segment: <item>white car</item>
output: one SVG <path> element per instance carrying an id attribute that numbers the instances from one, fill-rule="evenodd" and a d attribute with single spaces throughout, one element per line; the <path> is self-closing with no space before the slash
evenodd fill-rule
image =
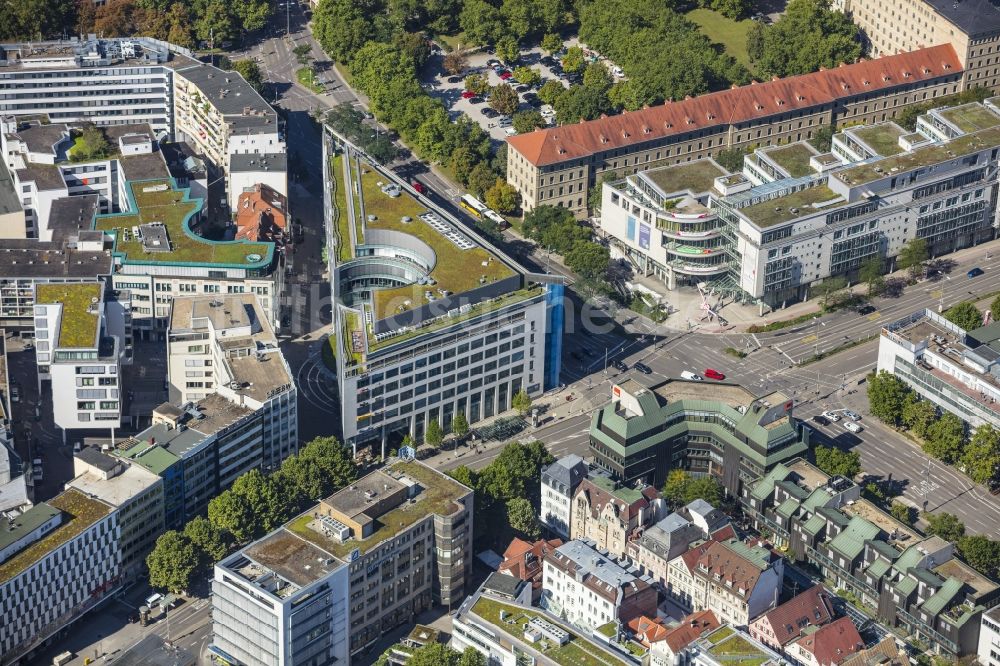
<path id="1" fill-rule="evenodd" d="M 840 415 L 835 412 L 829 411 L 823 411 L 822 416 L 828 419 L 833 422 L 837 422 L 841 419 Z"/>
<path id="2" fill-rule="evenodd" d="M 863 427 L 857 423 L 853 421 L 849 421 L 845 423 L 844 428 L 854 433 L 860 433 L 863 429 Z"/>
<path id="3" fill-rule="evenodd" d="M 853 421 L 858 421 L 862 420 L 862 416 L 854 411 L 847 410 L 843 414 Z"/>
<path id="4" fill-rule="evenodd" d="M 514 136 L 518 134 L 517 130 L 512 127 L 505 127 L 504 130 L 504 134 L 508 136 Z"/>

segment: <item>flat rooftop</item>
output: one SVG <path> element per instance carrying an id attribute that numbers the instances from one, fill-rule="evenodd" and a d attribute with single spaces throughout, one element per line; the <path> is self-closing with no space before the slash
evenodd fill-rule
<path id="1" fill-rule="evenodd" d="M 273 351 L 263 354 L 259 358 L 255 355 L 226 359 L 235 380 L 244 385 L 238 392 L 262 402 L 269 397 L 269 393 L 291 385 L 292 381 L 284 365 L 281 361 L 282 357 L 280 351 Z"/>
<path id="2" fill-rule="evenodd" d="M 870 126 L 845 130 L 856 137 L 882 157 L 888 157 L 904 152 L 899 143 L 899 138 L 905 135 L 906 131 L 894 123 L 888 122 Z"/>
<path id="3" fill-rule="evenodd" d="M 23 210 L 18 194 L 15 190 L 12 177 L 4 161 L 0 161 L 0 215 L 5 215 L 11 213 L 15 213 Z"/>
<path id="4" fill-rule="evenodd" d="M 909 152 L 852 167 L 836 172 L 832 176 L 851 187 L 887 177 L 891 174 L 903 174 L 919 168 L 956 159 L 982 150 L 1000 146 L 1000 127 L 994 127 L 961 136 L 944 143 L 939 143 L 921 147 Z"/>
<path id="5" fill-rule="evenodd" d="M 684 400 L 701 400 L 722 402 L 735 408 L 742 406 L 748 406 L 754 401 L 755 397 L 752 393 L 740 385 L 705 381 L 691 381 L 675 379 L 669 379 L 653 388 L 655 392 L 666 399 L 668 403 Z"/>
<path id="6" fill-rule="evenodd" d="M 230 156 L 230 173 L 247 172 L 270 171 L 281 172 L 287 172 L 287 154 L 283 153 L 249 154 L 239 153 Z"/>
<path id="7" fill-rule="evenodd" d="M 34 182 L 38 190 L 42 191 L 53 190 L 64 190 L 66 183 L 61 171 L 55 164 L 27 163 L 23 167 L 15 169 L 18 179 L 22 183 Z"/>
<path id="8" fill-rule="evenodd" d="M 198 320 L 204 319 L 210 322 L 213 329 L 217 331 L 239 328 L 250 328 L 251 335 L 263 332 L 266 321 L 253 294 L 244 293 L 206 296 L 179 297 L 174 299 L 169 328 L 174 331 L 190 330 L 201 327 Z"/>
<path id="9" fill-rule="evenodd" d="M 830 202 L 839 203 L 845 200 L 825 185 L 815 185 L 775 198 L 769 199 L 751 206 L 739 209 L 739 213 L 761 228 L 766 228 L 800 218 L 816 211 L 815 205 Z"/>
<path id="10" fill-rule="evenodd" d="M 164 179 L 169 178 L 170 174 L 162 153 L 157 150 L 151 153 L 132 155 L 122 155 L 117 158 L 122 166 L 126 178 L 131 181 L 138 181 L 154 179 Z"/>
<path id="11" fill-rule="evenodd" d="M 284 528 L 280 528 L 244 549 L 241 554 L 261 566 L 256 568 L 248 566 L 237 569 L 229 567 L 233 571 L 250 582 L 255 582 L 269 571 L 274 573 L 299 588 L 305 587 L 323 578 L 344 565 L 325 550 Z M 287 590 L 284 595 L 279 589 L 276 596 L 286 596 L 298 590 Z"/>
<path id="12" fill-rule="evenodd" d="M 715 178 L 727 175 L 727 172 L 710 160 L 702 159 L 691 162 L 647 170 L 636 175 L 655 185 L 665 195 L 690 191 L 696 194 L 706 192 L 712 189 Z"/>
<path id="13" fill-rule="evenodd" d="M 61 69 L 75 69 L 80 67 L 84 55 L 95 54 L 100 61 L 116 66 L 137 67 L 158 63 L 163 64 L 169 59 L 171 65 L 196 62 L 190 58 L 170 51 L 165 46 L 143 38 L 102 39 L 82 40 L 76 38 L 68 40 L 0 44 L 0 62 L 5 63 L 5 70 L 30 71 L 34 70 L 49 71 Z M 122 43 L 132 43 L 135 48 L 131 52 L 122 49 Z M 53 66 L 52 62 L 59 62 L 59 66 Z"/>
<path id="14" fill-rule="evenodd" d="M 97 348 L 103 285 L 96 282 L 89 283 L 43 284 L 36 285 L 35 294 L 35 304 L 62 304 L 58 339 L 54 341 L 53 348 Z"/>
<path id="15" fill-rule="evenodd" d="M 80 534 L 92 525 L 109 514 L 114 509 L 109 504 L 90 498 L 78 490 L 70 488 L 51 500 L 30 509 L 23 516 L 43 506 L 50 517 L 53 509 L 63 513 L 63 521 L 56 529 L 52 530 L 43 538 L 23 549 L 0 565 L 0 583 L 5 583 L 35 564 L 44 557 Z"/>
<path id="16" fill-rule="evenodd" d="M 91 279 L 95 276 L 111 275 L 113 266 L 113 259 L 109 251 L 79 251 L 65 248 L 62 243 L 51 243 L 27 239 L 25 240 L 0 240 L 0 280 L 19 278 L 64 278 Z"/>
<path id="17" fill-rule="evenodd" d="M 901 542 L 905 546 L 915 543 L 923 538 L 919 533 L 880 509 L 868 500 L 862 498 L 851 504 L 845 504 L 839 508 L 848 516 L 858 516 L 875 525 L 888 535 L 897 534 L 896 538 L 888 540 Z"/>
<path id="18" fill-rule="evenodd" d="M 198 236 L 191 228 L 191 224 L 201 212 L 203 203 L 200 199 L 190 199 L 188 189 L 178 189 L 172 178 L 128 182 L 129 212 L 98 215 L 94 221 L 94 228 L 115 234 L 114 254 L 123 256 L 126 262 L 142 264 L 176 264 L 219 265 L 242 268 L 264 268 L 272 263 L 274 243 L 249 243 L 241 241 L 212 241 Z M 132 229 L 158 221 L 166 228 L 171 248 L 170 252 L 146 252 Z"/>
<path id="19" fill-rule="evenodd" d="M 763 666 L 767 664 L 783 664 L 787 662 L 743 632 L 736 631 L 728 625 L 724 625 L 702 637 L 696 639 L 692 644 L 698 646 L 723 666 Z"/>
<path id="20" fill-rule="evenodd" d="M 969 103 L 960 106 L 939 110 L 938 114 L 947 121 L 965 133 L 970 133 L 994 127 L 1000 124 L 1000 117 L 986 106 L 979 103 Z"/>
<path id="21" fill-rule="evenodd" d="M 21 123 L 12 135 L 24 143 L 28 151 L 34 153 L 56 154 L 56 145 L 69 138 L 70 130 L 66 124 L 51 124 L 34 121 Z"/>
<path id="22" fill-rule="evenodd" d="M 277 114 L 257 92 L 236 71 L 224 71 L 203 62 L 189 66 L 177 68 L 176 72 L 196 86 L 204 97 L 221 113 L 226 116 L 241 116 L 258 119 L 262 123 L 269 120 L 276 133 L 277 129 Z"/>
<path id="23" fill-rule="evenodd" d="M 955 558 L 953 558 L 937 566 L 932 570 L 946 579 L 950 577 L 959 580 L 973 588 L 979 596 L 997 589 L 998 583 L 981 574 L 965 563 Z"/>
<path id="24" fill-rule="evenodd" d="M 69 481 L 68 485 L 80 491 L 117 507 L 160 481 L 158 476 L 139 466 L 118 463 L 126 467 L 121 473 L 108 479 L 106 479 L 91 472 L 84 473 Z"/>
<path id="25" fill-rule="evenodd" d="M 804 459 L 800 459 L 791 464 L 786 463 L 786 467 L 800 477 L 802 483 L 811 490 L 826 486 L 830 478 L 830 476 Z"/>
<path id="26" fill-rule="evenodd" d="M 365 513 L 370 508 L 371 498 L 394 493 L 406 489 L 407 485 L 382 471 L 374 471 L 332 495 L 323 501 L 345 515 L 353 518 Z M 372 514 L 371 518 L 379 518 Z"/>
<path id="27" fill-rule="evenodd" d="M 99 200 L 97 194 L 87 194 L 59 198 L 52 202 L 50 210 L 48 228 L 52 234 L 52 241 L 63 243 L 79 235 L 82 231 L 91 232 L 94 217 L 99 211 Z"/>
<path id="28" fill-rule="evenodd" d="M 814 174 L 815 170 L 811 168 L 809 163 L 811 158 L 818 155 L 818 151 L 814 150 L 803 141 L 764 150 L 764 154 L 788 173 L 790 177 L 797 178 Z"/>
<path id="29" fill-rule="evenodd" d="M 311 509 L 287 524 L 286 528 L 298 536 L 339 558 L 345 558 L 356 548 L 365 553 L 431 515 L 450 515 L 460 508 L 457 501 L 472 492 L 449 477 L 420 463 L 411 461 L 406 462 L 400 461 L 381 471 L 397 476 L 404 475 L 414 480 L 423 488 L 414 498 L 414 503 L 407 502 L 377 518 L 375 532 L 364 540 L 350 539 L 342 543 L 326 537 L 309 526 L 314 521 Z"/>

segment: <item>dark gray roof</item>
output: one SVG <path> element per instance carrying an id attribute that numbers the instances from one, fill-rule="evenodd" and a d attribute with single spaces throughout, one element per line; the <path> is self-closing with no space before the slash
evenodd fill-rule
<path id="1" fill-rule="evenodd" d="M 64 189 L 66 186 L 63 176 L 59 168 L 54 165 L 35 163 L 28 163 L 24 168 L 15 170 L 21 182 L 27 182 L 34 181 L 39 190 L 45 190 Z"/>
<path id="2" fill-rule="evenodd" d="M 162 154 L 158 150 L 151 153 L 136 155 L 126 155 L 119 158 L 123 166 L 124 172 L 128 180 L 142 180 L 158 178 L 166 178 L 170 175 Z"/>
<path id="3" fill-rule="evenodd" d="M 52 202 L 48 226 L 52 233 L 53 242 L 66 242 L 72 237 L 77 237 L 81 231 L 89 231 L 92 226 L 94 217 L 99 209 L 99 199 L 97 194 L 86 194 L 59 198 Z"/>
<path id="4" fill-rule="evenodd" d="M 1000 1 L 996 0 L 925 0 L 936 11 L 969 35 L 978 35 L 1000 30 Z"/>
<path id="5" fill-rule="evenodd" d="M 527 582 L 515 577 L 511 575 L 494 572 L 486 579 L 483 585 L 483 589 L 498 595 L 512 599 L 517 597 L 518 594 Z"/>
<path id="6" fill-rule="evenodd" d="M 243 116 L 248 108 L 254 113 L 270 116 L 272 124 L 276 123 L 276 114 L 263 98 L 236 72 L 227 72 L 207 64 L 202 64 L 176 69 L 179 74 L 198 87 L 200 91 L 219 112 L 226 116 L 233 115 Z"/>
<path id="7" fill-rule="evenodd" d="M 80 451 L 74 454 L 74 456 L 84 462 L 105 472 L 112 471 L 120 462 L 118 459 L 105 454 L 95 447 L 86 446 L 82 447 Z"/>
<path id="8" fill-rule="evenodd" d="M 112 274 L 113 259 L 108 251 L 81 251 L 66 249 L 61 243 L 32 240 L 7 240 L 0 240 L 0 277 L 9 279 L 18 278 L 38 279 L 53 278 L 90 278 Z"/>
<path id="9" fill-rule="evenodd" d="M 13 181 L 5 163 L 0 159 L 0 214 L 6 214 L 23 210 L 21 205 L 19 196 L 14 187 Z"/>
<path id="10" fill-rule="evenodd" d="M 16 134 L 26 145 L 30 152 L 55 154 L 54 146 L 66 138 L 69 128 L 64 124 L 42 124 L 32 122 L 19 127 Z"/>
<path id="11" fill-rule="evenodd" d="M 581 480 L 587 476 L 587 465 L 579 455 L 571 454 L 559 459 L 543 470 L 542 474 L 570 489 L 574 489 Z"/>
<path id="12" fill-rule="evenodd" d="M 235 154 L 230 157 L 230 172 L 253 172 L 266 170 L 280 172 L 287 171 L 287 156 L 282 153 L 254 154 Z"/>

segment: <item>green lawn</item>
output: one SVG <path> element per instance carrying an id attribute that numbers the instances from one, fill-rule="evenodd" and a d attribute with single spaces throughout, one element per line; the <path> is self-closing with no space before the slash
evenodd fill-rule
<path id="1" fill-rule="evenodd" d="M 312 67 L 308 66 L 298 69 L 296 72 L 298 82 L 312 91 L 318 93 L 322 93 L 324 90 L 322 86 L 317 82 L 315 73 Z"/>
<path id="2" fill-rule="evenodd" d="M 337 154 L 331 160 L 330 168 L 331 172 L 331 186 L 334 195 L 332 215 L 334 219 L 335 241 L 337 245 L 337 263 L 343 263 L 354 257 L 349 228 L 350 218 L 346 198 L 346 192 L 343 173 L 343 154 Z"/>
<path id="3" fill-rule="evenodd" d="M 450 52 L 460 48 L 465 50 L 478 45 L 469 43 L 466 39 L 464 31 L 454 35 L 437 35 L 435 38 L 446 50 Z"/>
<path id="4" fill-rule="evenodd" d="M 802 144 L 797 143 L 785 146 L 768 150 L 766 154 L 780 166 L 787 170 L 792 178 L 802 177 L 814 173 L 813 169 L 810 166 L 810 160 L 814 153 L 813 153 Z"/>
<path id="5" fill-rule="evenodd" d="M 747 19 L 739 21 L 732 20 L 713 10 L 705 8 L 699 8 L 688 12 L 685 16 L 700 27 L 702 32 L 713 42 L 721 45 L 728 54 L 752 71 L 752 69 L 747 52 L 747 33 L 753 24 L 752 20 Z"/>
<path id="6" fill-rule="evenodd" d="M 95 344 L 98 331 L 98 313 L 89 311 L 93 299 L 100 299 L 101 285 L 97 283 L 79 283 L 75 284 L 42 284 L 37 286 L 37 303 L 42 304 L 62 303 L 59 337 L 57 346 L 68 348 L 92 348 Z"/>

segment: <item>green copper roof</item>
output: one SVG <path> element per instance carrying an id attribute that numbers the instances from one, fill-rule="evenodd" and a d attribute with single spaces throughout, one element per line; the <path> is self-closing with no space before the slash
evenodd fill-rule
<path id="1" fill-rule="evenodd" d="M 919 549 L 917 545 L 913 545 L 904 550 L 894 564 L 895 568 L 900 571 L 905 573 L 912 567 L 916 566 L 925 556 Z"/>
<path id="2" fill-rule="evenodd" d="M 615 487 L 618 485 L 608 477 L 594 476 L 589 478 L 590 482 L 617 498 L 628 504 L 631 504 L 644 498 L 640 491 L 632 487 L 622 486 Z"/>
<path id="3" fill-rule="evenodd" d="M 762 501 L 773 494 L 776 483 L 780 480 L 783 480 L 789 476 L 790 470 L 783 464 L 779 463 L 766 474 L 753 488 L 751 495 L 753 498 Z"/>
<path id="4" fill-rule="evenodd" d="M 811 512 L 815 511 L 818 508 L 825 505 L 831 498 L 830 494 L 823 488 L 818 488 L 813 491 L 803 503 L 803 508 Z"/>
<path id="5" fill-rule="evenodd" d="M 788 498 L 777 508 L 776 513 L 783 518 L 788 519 L 793 515 L 800 505 L 799 501 L 794 498 Z"/>
<path id="6" fill-rule="evenodd" d="M 814 514 L 803 526 L 803 530 L 814 537 L 826 524 L 826 520 L 822 516 Z"/>
<path id="7" fill-rule="evenodd" d="M 955 597 L 959 595 L 963 587 L 963 583 L 956 578 L 950 577 L 945 582 L 939 590 L 920 606 L 922 610 L 933 616 L 937 615 L 947 608 L 952 604 Z"/>
<path id="8" fill-rule="evenodd" d="M 763 570 L 769 566 L 772 555 L 770 551 L 765 548 L 758 546 L 750 546 L 746 544 L 738 539 L 732 538 L 723 542 L 726 547 L 734 553 L 748 561 Z"/>
<path id="9" fill-rule="evenodd" d="M 855 516 L 850 521 L 847 527 L 830 542 L 830 547 L 851 561 L 863 552 L 865 541 L 875 538 L 879 534 L 880 530 L 877 526 L 862 518 Z"/>
<path id="10" fill-rule="evenodd" d="M 904 597 L 908 597 L 916 588 L 918 584 L 914 578 L 907 576 L 903 578 L 896 584 L 895 589 Z"/>
<path id="11" fill-rule="evenodd" d="M 882 578 L 889 570 L 892 564 L 883 558 L 878 558 L 870 564 L 866 569 L 867 573 L 877 580 Z"/>

